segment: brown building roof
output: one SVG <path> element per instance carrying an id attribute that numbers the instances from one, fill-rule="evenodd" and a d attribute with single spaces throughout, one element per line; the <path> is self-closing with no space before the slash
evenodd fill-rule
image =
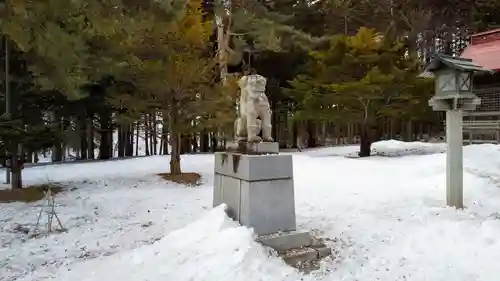
<path id="1" fill-rule="evenodd" d="M 471 36 L 471 43 L 464 51 L 460 57 L 464 58 L 472 59 L 474 63 L 482 66 L 483 68 L 493 70 L 500 71 L 500 29 L 495 29 L 488 31 L 484 32 L 475 34 Z"/>

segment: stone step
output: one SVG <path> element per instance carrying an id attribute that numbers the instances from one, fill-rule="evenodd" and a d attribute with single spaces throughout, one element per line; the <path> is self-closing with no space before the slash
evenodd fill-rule
<path id="1" fill-rule="evenodd" d="M 298 269 L 300 271 L 307 274 L 315 270 L 319 269 L 319 264 L 320 260 L 331 255 L 331 249 L 325 246 L 320 248 L 318 247 L 313 248 L 309 247 L 302 248 L 289 250 L 279 256 L 285 261 L 286 265 L 287 264 Z"/>
<path id="2" fill-rule="evenodd" d="M 315 248 L 316 251 L 318 251 L 318 259 L 322 259 L 332 255 L 332 251 L 331 248 L 325 246 L 320 248 Z"/>
<path id="3" fill-rule="evenodd" d="M 301 272 L 308 273 L 319 268 L 319 261 L 324 258 L 332 255 L 332 250 L 325 245 L 322 240 L 314 237 L 307 231 L 295 231 L 282 232 L 258 236 L 257 241 L 264 245 L 274 249 L 283 260 L 289 265 L 296 268 Z"/>
<path id="4" fill-rule="evenodd" d="M 318 256 L 318 251 L 312 248 L 307 247 L 305 248 L 289 250 L 287 252 L 280 255 L 285 262 L 286 263 L 291 266 L 296 267 L 301 267 L 301 263 L 302 264 L 308 261 L 312 261 L 317 260 Z"/>
<path id="5" fill-rule="evenodd" d="M 279 253 L 283 253 L 287 250 L 301 248 L 306 247 L 312 245 L 313 240 L 309 232 L 305 231 L 289 231 L 275 234 L 260 236 L 257 240 L 264 245 L 272 248 Z"/>

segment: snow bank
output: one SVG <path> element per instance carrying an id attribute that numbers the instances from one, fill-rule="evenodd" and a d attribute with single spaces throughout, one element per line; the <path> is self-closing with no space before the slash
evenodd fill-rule
<path id="1" fill-rule="evenodd" d="M 397 157 L 413 155 L 425 155 L 441 153 L 445 152 L 446 148 L 446 143 L 437 143 L 415 142 L 404 142 L 396 140 L 388 140 L 372 143 L 372 156 Z M 341 156 L 352 158 L 358 158 L 359 145 L 350 145 L 348 146 L 341 146 L 324 148 L 314 151 L 307 152 L 309 155 L 318 157 Z"/>
<path id="2" fill-rule="evenodd" d="M 227 217 L 225 213 L 225 206 L 223 205 L 211 210 L 201 218 L 195 222 L 170 234 L 155 244 L 140 247 L 134 250 L 120 253 L 110 256 L 90 260 L 67 267 L 62 267 L 50 280 L 68 281 L 72 280 L 89 281 L 119 280 L 124 281 L 160 281 L 170 280 L 181 281 L 185 280 L 224 281 L 292 280 L 301 280 L 297 272 L 286 265 L 276 257 L 269 257 L 267 250 L 255 242 L 251 230 L 238 225 Z M 30 277 L 23 280 L 37 280 Z"/>
<path id="3" fill-rule="evenodd" d="M 437 143 L 415 142 L 405 142 L 394 140 L 388 140 L 384 141 L 380 141 L 372 144 L 372 154 L 374 155 L 392 157 L 412 155 L 426 155 L 433 154 L 442 153 L 446 151 L 446 143 Z"/>

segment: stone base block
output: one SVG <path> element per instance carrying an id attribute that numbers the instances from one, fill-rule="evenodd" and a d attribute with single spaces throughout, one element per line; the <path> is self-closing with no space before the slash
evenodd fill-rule
<path id="1" fill-rule="evenodd" d="M 274 154 L 268 155 L 251 155 L 228 152 L 217 152 L 215 155 L 215 174 L 220 174 L 231 177 L 247 181 L 256 181 L 280 179 L 291 179 L 293 176 L 293 162 L 292 155 L 278 155 Z"/>
<path id="2" fill-rule="evenodd" d="M 259 235 L 273 233 L 280 231 L 288 231 L 295 230 L 296 224 L 293 183 L 293 179 L 283 179 L 281 180 L 251 182 L 241 182 L 241 195 L 240 212 L 239 220 L 241 224 L 249 226 L 253 228 L 255 233 Z"/>
<path id="3" fill-rule="evenodd" d="M 214 198 L 213 205 L 216 206 L 222 203 L 227 204 L 227 212 L 230 217 L 244 225 L 253 228 L 256 234 L 261 235 L 283 231 L 288 231 L 295 230 L 296 226 L 293 183 L 292 179 L 271 180 L 263 181 L 250 182 L 222 175 L 215 174 L 216 187 L 214 189 Z"/>
<path id="4" fill-rule="evenodd" d="M 227 204 L 229 216 L 243 225 L 253 228 L 256 234 L 261 235 L 283 231 L 295 230 L 296 225 L 294 196 L 292 155 L 251 155 L 223 152 L 215 154 L 215 173 L 213 206 L 223 203 Z"/>
<path id="5" fill-rule="evenodd" d="M 248 143 L 247 146 L 250 151 L 260 154 L 268 153 L 271 154 L 278 154 L 279 152 L 279 143 L 277 142 L 260 142 L 258 143 Z"/>
<path id="6" fill-rule="evenodd" d="M 245 154 L 279 154 L 279 143 L 277 142 L 233 142 L 228 144 L 226 148 L 227 148 L 228 152 L 240 153 Z"/>

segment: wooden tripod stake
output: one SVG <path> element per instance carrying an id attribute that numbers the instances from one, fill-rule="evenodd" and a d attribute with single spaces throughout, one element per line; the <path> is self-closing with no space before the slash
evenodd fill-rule
<path id="1" fill-rule="evenodd" d="M 48 187 L 47 191 L 45 193 L 45 201 L 39 213 L 35 229 L 35 235 L 38 230 L 38 228 L 42 214 L 44 211 L 47 215 L 47 235 L 52 232 L 52 228 L 53 218 L 55 217 L 59 225 L 60 230 L 58 231 L 65 231 L 64 227 L 63 227 L 61 222 L 55 211 L 55 205 L 54 196 L 53 196 L 51 187 Z"/>

